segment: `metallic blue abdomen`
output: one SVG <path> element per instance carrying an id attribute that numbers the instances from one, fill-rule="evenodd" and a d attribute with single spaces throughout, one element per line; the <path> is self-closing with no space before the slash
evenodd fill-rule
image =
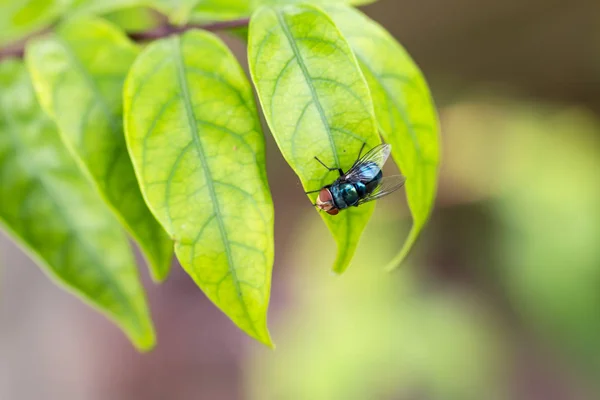
<path id="1" fill-rule="evenodd" d="M 359 200 L 358 192 L 353 184 L 349 183 L 338 183 L 333 185 L 332 185 L 330 189 L 334 203 L 338 209 L 344 209 L 357 204 Z"/>

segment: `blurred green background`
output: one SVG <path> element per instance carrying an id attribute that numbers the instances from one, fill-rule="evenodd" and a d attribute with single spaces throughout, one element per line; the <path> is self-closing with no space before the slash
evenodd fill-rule
<path id="1" fill-rule="evenodd" d="M 288 400 L 297 399 L 491 400 L 500 399 L 563 400 L 600 398 L 600 3 L 583 0 L 478 1 L 474 0 L 382 0 L 364 10 L 382 23 L 407 47 L 428 78 L 439 107 L 444 152 L 438 200 L 434 215 L 406 264 L 394 275 L 381 270 L 401 245 L 411 222 L 402 192 L 380 201 L 351 268 L 340 278 L 329 273 L 336 247 L 319 218 L 309 205 L 298 182 L 267 133 L 269 178 L 276 208 L 276 250 L 270 323 L 277 350 L 270 351 L 247 338 L 216 310 L 178 267 L 163 286 L 154 286 L 142 269 L 158 334 L 157 350 L 147 355 L 137 354 L 119 331 L 99 315 L 53 285 L 5 236 L 0 236 L 0 399 L 215 399 Z M 228 41 L 243 60 L 245 47 L 234 39 Z"/>

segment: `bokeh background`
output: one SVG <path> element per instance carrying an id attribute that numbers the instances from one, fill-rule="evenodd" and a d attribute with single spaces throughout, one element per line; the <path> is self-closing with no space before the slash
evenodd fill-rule
<path id="1" fill-rule="evenodd" d="M 426 74 L 439 108 L 442 127 L 443 161 L 437 206 L 430 222 L 405 265 L 394 275 L 381 270 L 401 245 L 411 223 L 402 192 L 380 201 L 351 268 L 340 278 L 329 273 L 335 251 L 334 242 L 304 196 L 302 188 L 267 133 L 268 171 L 276 209 L 276 254 L 269 321 L 277 348 L 273 352 L 247 338 L 216 310 L 177 265 L 165 284 L 155 287 L 141 267 L 158 335 L 158 347 L 150 354 L 138 355 L 120 332 L 103 317 L 57 287 L 5 236 L 0 234 L 0 400 L 59 399 L 72 400 L 203 399 L 296 400 L 380 400 L 571 400 L 600 398 L 600 52 L 600 3 L 594 0 L 382 0 L 363 9 L 390 30 L 403 43 Z M 243 61 L 244 45 L 229 37 L 231 45 Z M 113 19 L 128 23 L 127 15 L 112 15 Z"/>

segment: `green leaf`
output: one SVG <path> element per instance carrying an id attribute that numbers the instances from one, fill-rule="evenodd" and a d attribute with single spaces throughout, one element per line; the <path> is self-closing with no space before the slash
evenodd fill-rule
<path id="1" fill-rule="evenodd" d="M 136 266 L 125 235 L 120 226 L 62 144 L 55 126 L 41 111 L 22 62 L 13 60 L 0 64 L 0 222 L 8 232 L 50 276 L 116 322 L 140 350 L 149 350 L 155 344 L 154 333 Z"/>
<path id="2" fill-rule="evenodd" d="M 72 0 L 31 0 L 27 1 L 19 0 L 3 0 L 0 5 L 0 45 L 19 40 L 32 33 L 48 26 L 54 22 L 67 8 Z"/>
<path id="3" fill-rule="evenodd" d="M 344 4 L 359 5 L 370 4 L 377 0 L 196 0 L 197 4 L 193 10 L 191 16 L 191 20 L 196 22 L 205 21 L 222 21 L 248 17 L 256 10 L 262 6 L 281 6 L 304 3 L 319 5 Z M 154 0 L 159 2 L 167 0 Z"/>
<path id="4" fill-rule="evenodd" d="M 70 11 L 71 16 L 84 14 L 87 15 L 100 15 L 130 8 L 143 6 L 150 2 L 147 0 L 75 0 Z"/>
<path id="5" fill-rule="evenodd" d="M 138 53 L 138 48 L 126 38 L 124 34 L 112 25 L 99 19 L 82 18 L 65 23 L 59 27 L 56 35 L 36 41 L 27 47 L 26 59 L 38 96 L 45 111 L 56 121 L 65 142 L 85 171 L 93 180 L 106 201 L 139 244 L 149 263 L 153 278 L 157 281 L 163 280 L 168 273 L 172 256 L 172 242 L 151 214 L 143 200 L 127 150 L 123 131 L 122 114 L 122 89 L 127 72 Z"/>
<path id="6" fill-rule="evenodd" d="M 70 15 L 76 15 L 87 14 L 100 15 L 137 7 L 146 7 L 154 9 L 167 16 L 170 22 L 179 25 L 187 22 L 192 11 L 197 4 L 203 2 L 203 0 L 77 0 Z"/>
<path id="7" fill-rule="evenodd" d="M 356 6 L 364 5 L 368 4 L 373 3 L 378 0 L 253 0 L 254 10 L 260 6 L 277 6 L 296 5 L 303 4 L 307 5 L 310 4 L 319 6 L 323 6 L 339 4 L 348 4 Z"/>
<path id="8" fill-rule="evenodd" d="M 250 0 L 201 0 L 193 10 L 192 17 L 193 21 L 223 21 L 246 17 L 250 15 L 252 10 L 252 5 Z"/>
<path id="9" fill-rule="evenodd" d="M 404 48 L 382 27 L 357 10 L 347 7 L 340 6 L 327 9 L 345 36 L 353 50 L 369 85 L 379 126 L 385 141 L 392 145 L 392 156 L 407 179 L 406 186 L 406 193 L 410 209 L 413 216 L 413 226 L 408 238 L 400 252 L 389 265 L 388 269 L 394 269 L 404 260 L 428 219 L 434 204 L 437 189 L 438 169 L 440 155 L 439 130 L 436 109 L 426 82 L 421 72 Z"/>
<path id="10" fill-rule="evenodd" d="M 306 191 L 317 190 L 337 179 L 337 173 L 327 171 L 313 157 L 318 156 L 322 161 L 332 167 L 348 169 L 354 162 L 364 142 L 370 148 L 380 143 L 368 88 L 356 60 L 344 38 L 329 17 L 318 9 L 311 6 L 287 6 L 283 8 L 262 8 L 253 15 L 250 25 L 249 40 L 249 63 L 251 72 L 267 122 L 284 157 L 299 177 Z M 359 207 L 352 207 L 336 216 L 320 213 L 333 235 L 338 245 L 338 255 L 332 270 L 341 274 L 349 265 L 361 235 L 374 209 L 374 203 L 368 203 Z M 313 203 L 318 195 L 312 193 L 310 198 Z"/>
<path id="11" fill-rule="evenodd" d="M 194 9 L 198 4 L 203 2 L 203 0 L 146 0 L 147 5 L 153 7 L 166 15 L 171 23 L 177 25 L 183 25 L 188 22 Z"/>
<path id="12" fill-rule="evenodd" d="M 154 4 L 147 0 L 77 0 L 68 14 L 73 17 L 100 15 L 105 19 L 127 32 L 140 32 L 152 29 L 158 26 L 162 23 L 162 18 L 150 7 Z"/>
<path id="13" fill-rule="evenodd" d="M 183 267 L 208 297 L 246 333 L 267 345 L 272 345 L 266 323 L 274 250 L 273 224 L 274 214 L 266 177 L 264 142 L 250 85 L 239 64 L 225 45 L 214 35 L 201 31 L 190 31 L 182 36 L 163 39 L 150 44 L 137 59 L 128 76 L 125 89 L 125 122 L 127 143 L 145 197 L 155 215 L 175 241 L 175 252 Z"/>
<path id="14" fill-rule="evenodd" d="M 161 20 L 154 11 L 149 8 L 141 7 L 131 7 L 112 11 L 103 15 L 105 19 L 117 26 L 121 29 L 129 33 L 134 32 L 141 32 L 153 29 L 161 25 Z"/>

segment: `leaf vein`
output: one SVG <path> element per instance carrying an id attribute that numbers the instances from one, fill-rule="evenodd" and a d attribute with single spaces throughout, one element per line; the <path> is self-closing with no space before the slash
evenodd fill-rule
<path id="1" fill-rule="evenodd" d="M 200 140 L 196 115 L 195 117 L 188 86 L 185 64 L 183 56 L 181 39 L 175 36 L 172 42 L 176 54 L 177 74 L 180 88 L 192 136 L 192 142 L 196 150 L 203 168 L 209 192 L 216 216 L 221 237 L 224 246 L 230 273 L 239 298 L 244 315 L 250 323 L 250 326 L 255 335 L 260 336 L 250 315 L 246 304 L 244 300 L 242 291 L 236 273 L 231 249 L 222 217 L 222 213 L 216 195 L 209 166 Z"/>
<path id="2" fill-rule="evenodd" d="M 340 163 L 333 137 L 325 112 L 320 102 L 316 89 L 312 83 L 311 78 L 306 65 L 303 60 L 298 47 L 286 21 L 283 15 L 280 11 L 277 11 L 277 17 L 280 25 L 289 43 L 290 47 L 303 74 L 307 85 L 309 89 L 325 130 L 326 130 L 334 160 L 335 165 L 339 166 Z"/>
<path id="3" fill-rule="evenodd" d="M 144 136 L 142 142 L 142 175 L 143 181 L 146 181 L 146 177 L 145 172 L 147 164 L 147 144 L 150 137 L 154 132 L 158 123 L 170 105 L 181 97 L 174 95 L 162 104 L 161 108 L 157 112 L 154 116 L 149 128 L 147 132 Z"/>

